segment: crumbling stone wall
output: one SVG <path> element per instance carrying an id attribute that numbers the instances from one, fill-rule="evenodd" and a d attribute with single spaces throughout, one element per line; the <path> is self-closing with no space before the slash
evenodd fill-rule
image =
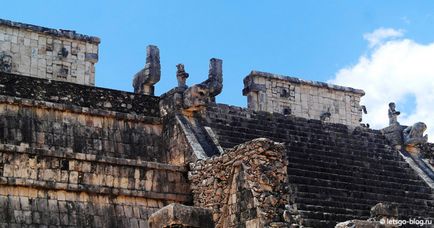
<path id="1" fill-rule="evenodd" d="M 244 80 L 244 86 L 243 95 L 247 96 L 248 100 L 248 108 L 255 111 L 264 111 L 272 113 L 280 113 L 286 115 L 292 115 L 309 119 L 313 119 L 326 121 L 334 123 L 339 123 L 348 125 L 359 126 L 362 116 L 362 109 L 360 105 L 360 99 L 365 93 L 361 90 L 319 82 L 307 81 L 296 78 L 255 71 L 252 71 Z"/>
<path id="2" fill-rule="evenodd" d="M 263 227 L 273 222 L 284 222 L 283 215 L 285 205 L 288 204 L 289 195 L 284 186 L 287 180 L 286 160 L 284 158 L 285 151 L 283 145 L 279 144 L 267 139 L 256 139 L 240 145 L 226 151 L 223 155 L 205 161 L 201 160 L 191 164 L 191 170 L 189 174 L 194 205 L 200 207 L 208 208 L 212 210 L 214 221 L 217 227 Z"/>
<path id="3" fill-rule="evenodd" d="M 434 143 L 427 143 L 423 145 L 422 146 L 421 150 L 422 154 L 422 158 L 426 159 L 430 165 L 434 166 Z"/>
<path id="4" fill-rule="evenodd" d="M 92 86 L 95 85 L 95 64 L 98 60 L 98 44 L 101 42 L 99 38 L 79 34 L 74 31 L 66 30 L 59 30 L 4 20 L 0 20 L 0 58 L 0 63 L 8 66 L 0 68 L 9 73 L 15 73 L 34 77 L 65 81 Z"/>
<path id="5" fill-rule="evenodd" d="M 27 144 L 23 143 L 19 146 L 7 144 L 0 144 L 0 225 L 58 225 L 80 227 L 146 227 L 148 216 L 160 208 L 172 202 L 185 203 L 190 202 L 189 187 L 186 178 L 186 169 L 183 167 L 143 161 L 119 158 L 112 158 L 68 151 L 30 148 Z"/>

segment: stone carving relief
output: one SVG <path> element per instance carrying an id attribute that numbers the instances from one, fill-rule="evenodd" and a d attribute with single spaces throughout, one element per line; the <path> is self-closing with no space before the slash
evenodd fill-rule
<path id="1" fill-rule="evenodd" d="M 165 116 L 171 112 L 178 110 L 193 111 L 198 111 L 211 103 L 215 102 L 215 96 L 221 93 L 223 85 L 222 70 L 222 60 L 213 58 L 210 61 L 208 79 L 198 84 L 189 87 L 185 84 L 189 74 L 185 71 L 185 67 L 182 63 L 177 65 L 177 70 L 176 77 L 179 85 L 161 96 L 160 105 L 160 112 L 161 116 Z"/>
<path id="2" fill-rule="evenodd" d="M 12 56 L 7 54 L 4 52 L 0 52 L 0 72 L 2 72 L 11 73 L 12 69 Z"/>

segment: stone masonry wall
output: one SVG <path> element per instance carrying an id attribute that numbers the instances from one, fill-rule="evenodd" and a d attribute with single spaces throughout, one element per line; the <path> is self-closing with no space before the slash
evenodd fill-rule
<path id="1" fill-rule="evenodd" d="M 137 158 L 150 161 L 165 161 L 163 151 L 161 147 L 161 134 L 162 128 L 159 118 L 158 97 L 148 96 L 113 90 L 86 86 L 63 82 L 59 82 L 1 73 L 0 78 L 0 143 L 5 143 L 18 145 L 22 142 L 36 148 L 51 148 L 68 150 L 76 152 L 114 157 L 131 158 Z"/>
<path id="2" fill-rule="evenodd" d="M 147 227 L 147 218 L 159 208 L 174 202 L 183 203 L 190 203 L 189 186 L 186 179 L 186 168 L 144 161 L 98 156 L 68 151 L 30 148 L 28 144 L 23 143 L 18 146 L 7 144 L 0 144 L 0 226 L 14 226 L 27 227 L 26 225 L 57 225 L 76 227 Z"/>
<path id="3" fill-rule="evenodd" d="M 256 139 L 227 150 L 221 157 L 213 157 L 207 161 L 200 160 L 195 163 L 191 163 L 191 169 L 189 176 L 195 206 L 207 208 L 211 209 L 216 227 L 264 227 L 270 223 L 281 224 L 285 224 L 283 217 L 285 206 L 289 200 L 289 195 L 284 186 L 287 180 L 286 160 L 284 158 L 285 151 L 284 146 L 267 139 Z"/>
<path id="4" fill-rule="evenodd" d="M 160 99 L 158 97 L 138 94 L 122 91 L 103 88 L 80 85 L 64 82 L 33 78 L 0 72 L 0 95 L 11 97 L 30 99 L 33 101 L 43 101 L 41 102 L 35 102 L 31 105 L 37 105 L 40 103 L 47 103 L 52 106 L 51 103 L 61 104 L 70 110 L 83 110 L 89 113 L 94 113 L 98 115 L 109 115 L 123 117 L 128 117 L 132 115 L 137 115 L 149 117 L 155 117 L 158 121 L 159 113 L 159 103 Z"/>
<path id="5" fill-rule="evenodd" d="M 242 94 L 248 97 L 248 108 L 255 111 L 262 111 L 279 113 L 287 115 L 293 115 L 309 119 L 323 120 L 334 123 L 339 123 L 348 125 L 359 126 L 362 115 L 362 110 L 360 106 L 360 98 L 364 95 L 364 91 L 346 87 L 338 86 L 320 82 L 305 81 L 300 79 L 255 71 L 252 71 L 244 80 L 245 87 Z"/>
<path id="6" fill-rule="evenodd" d="M 0 99 L 0 143 L 4 143 L 18 145 L 25 143 L 35 148 L 42 148 L 71 151 L 73 152 L 104 156 L 123 158 L 131 158 L 152 161 L 159 161 L 163 160 L 160 137 L 161 133 L 161 125 L 143 118 L 132 116 L 132 118 L 118 118 L 109 115 L 101 116 L 80 112 L 73 112 L 53 104 L 49 108 L 45 106 L 38 107 L 21 105 L 17 100 L 10 103 L 3 103 L 6 101 Z"/>
<path id="7" fill-rule="evenodd" d="M 191 160 L 191 155 L 193 154 L 193 150 L 187 139 L 186 135 L 181 128 L 180 124 L 178 123 L 174 114 L 163 117 L 163 126 L 162 139 L 163 149 L 166 155 L 166 160 L 168 164 L 181 165 L 188 164 Z"/>
<path id="8" fill-rule="evenodd" d="M 75 31 L 50 29 L 37 26 L 3 20 L 0 19 L 0 55 L 2 63 L 12 61 L 11 67 L 2 68 L 7 72 L 41 78 L 64 81 L 86 85 L 95 85 L 95 64 L 98 60 L 98 50 L 99 38 L 87 36 L 75 33 Z"/>

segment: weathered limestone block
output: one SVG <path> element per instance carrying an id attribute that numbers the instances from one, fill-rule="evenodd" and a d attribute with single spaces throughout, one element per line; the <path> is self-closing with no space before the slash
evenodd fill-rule
<path id="1" fill-rule="evenodd" d="M 154 95 L 154 85 L 160 81 L 161 71 L 160 58 L 159 51 L 158 47 L 153 45 L 149 45 L 146 50 L 147 50 L 146 61 L 145 67 L 134 76 L 133 83 L 134 92 L 136 93 L 148 95 Z"/>
<path id="2" fill-rule="evenodd" d="M 309 81 L 291 77 L 256 71 L 252 71 L 249 75 L 244 78 L 244 84 L 243 95 L 248 97 L 248 108 L 254 111 L 262 111 L 278 113 L 286 115 L 292 115 L 305 118 L 318 120 L 355 126 L 359 126 L 362 117 L 362 113 L 367 110 L 360 105 L 360 98 L 364 95 L 364 91 L 347 87 L 334 85 L 321 82 Z"/>
<path id="3" fill-rule="evenodd" d="M 147 227 L 147 221 L 150 215 L 166 204 L 174 201 L 148 199 L 141 197 L 133 197 L 117 195 L 95 194 L 89 194 L 85 192 L 63 191 L 29 187 L 0 185 L 0 226 L 3 227 L 102 227 L 117 227 L 121 228 L 140 227 Z"/>
<path id="4" fill-rule="evenodd" d="M 44 106 L 48 108 L 61 109 L 66 109 L 72 112 L 83 112 L 95 114 L 102 116 L 110 116 L 127 117 L 139 115 L 143 117 L 159 117 L 159 105 L 160 98 L 152 96 L 141 95 L 128 92 L 80 85 L 64 82 L 9 74 L 0 72 L 0 98 L 2 103 L 19 103 L 26 106 Z"/>
<path id="5" fill-rule="evenodd" d="M 213 228 L 214 224 L 210 210 L 203 208 L 187 206 L 179 204 L 171 204 L 157 211 L 150 215 L 148 222 L 149 224 L 149 228 L 177 227 L 179 228 L 183 227 L 194 228 Z"/>
<path id="6" fill-rule="evenodd" d="M 397 205 L 393 204 L 383 203 L 379 203 L 374 206 L 370 209 L 371 218 L 366 221 L 364 220 L 352 220 L 344 222 L 338 223 L 334 228 L 392 228 L 401 227 L 398 223 L 398 210 Z"/>
<path id="7" fill-rule="evenodd" d="M 0 71 L 40 78 L 64 81 L 90 86 L 95 86 L 95 65 L 98 60 L 98 46 L 100 42 L 100 38 L 80 34 L 70 30 L 59 30 L 5 20 L 0 19 Z"/>
<path id="8" fill-rule="evenodd" d="M 398 217 L 398 209 L 397 205 L 393 204 L 383 203 L 379 203 L 372 207 L 370 212 L 371 214 L 371 218 L 375 220 L 375 221 L 379 221 L 383 219 L 397 219 Z"/>
<path id="9" fill-rule="evenodd" d="M 403 146 L 403 140 L 402 131 L 404 130 L 405 126 L 402 126 L 398 124 L 394 124 L 382 129 L 381 131 L 385 136 L 391 145 L 397 147 L 395 146 L 401 147 L 402 144 Z"/>
<path id="10" fill-rule="evenodd" d="M 90 194 L 120 194 L 126 196 L 134 196 L 152 199 L 163 199 L 172 200 L 178 202 L 186 202 L 190 200 L 189 189 L 189 185 L 185 177 L 186 171 L 185 167 L 137 160 L 115 158 L 78 153 L 71 151 L 53 150 L 29 147 L 29 145 L 23 143 L 19 146 L 4 144 L 0 144 L 0 185 L 16 186 L 15 185 L 31 187 L 46 188 L 56 190 L 75 191 L 86 192 Z"/>
<path id="11" fill-rule="evenodd" d="M 426 143 L 421 146 L 421 150 L 422 158 L 427 160 L 430 165 L 433 166 L 434 166 L 434 144 L 430 143 Z M 434 169 L 433 170 L 434 172 Z"/>
<path id="12" fill-rule="evenodd" d="M 387 225 L 383 224 L 377 221 L 373 221 L 357 220 L 352 220 L 340 223 L 339 223 L 334 227 L 337 228 L 394 228 L 399 226 Z"/>
<path id="13" fill-rule="evenodd" d="M 125 158 L 139 158 L 150 161 L 164 161 L 164 155 L 161 151 L 161 144 L 160 140 L 161 130 L 161 125 L 148 123 L 143 118 L 130 116 L 130 119 L 122 117 L 119 113 L 99 115 L 86 113 L 83 108 L 73 110 L 77 112 L 71 112 L 69 108 L 65 110 L 61 105 L 50 104 L 52 109 L 47 109 L 44 103 L 40 103 L 42 107 L 31 107 L 18 104 L 6 104 L 0 99 L 0 131 L 4 132 L 0 136 L 0 143 L 14 144 L 17 145 L 24 143 L 36 148 L 51 148 L 59 150 L 63 150 L 72 151 L 76 153 L 82 153 L 112 157 Z"/>

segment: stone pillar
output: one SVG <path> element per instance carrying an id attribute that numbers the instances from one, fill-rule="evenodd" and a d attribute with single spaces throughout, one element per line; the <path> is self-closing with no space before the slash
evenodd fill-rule
<path id="1" fill-rule="evenodd" d="M 174 227 L 181 228 L 185 227 L 192 228 L 214 228 L 214 224 L 212 218 L 211 212 L 207 209 L 203 208 L 188 206 L 174 203 L 162 208 L 151 215 L 148 220 L 149 228 L 159 228 Z"/>
<path id="2" fill-rule="evenodd" d="M 147 50 L 146 63 L 144 68 L 134 75 L 133 84 L 134 92 L 136 93 L 148 95 L 154 95 L 154 86 L 160 79 L 161 73 L 161 69 L 159 51 L 158 47 L 153 45 L 148 45 Z"/>

